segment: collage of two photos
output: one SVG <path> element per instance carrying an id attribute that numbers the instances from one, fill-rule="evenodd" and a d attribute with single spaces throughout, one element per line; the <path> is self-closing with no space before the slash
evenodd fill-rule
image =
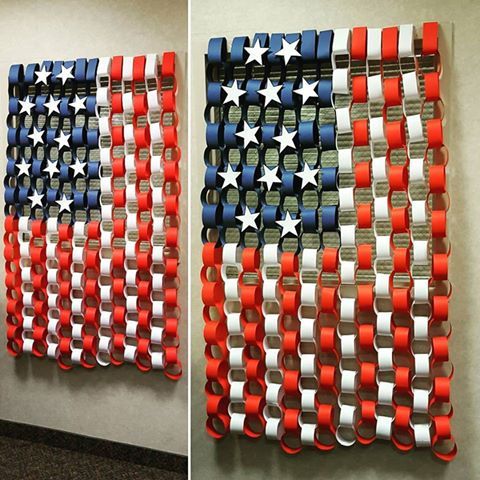
<path id="1" fill-rule="evenodd" d="M 475 162 L 476 86 L 479 5 L 473 1 L 405 0 L 401 2 L 369 0 L 363 9 L 354 0 L 300 2 L 192 0 L 0 1 L 0 114 L 3 118 L 3 256 L 0 334 L 4 339 L 0 354 L 0 475 L 11 480 L 156 479 L 232 480 L 324 476 L 334 479 L 480 478 L 480 465 L 475 456 L 480 425 L 476 411 L 477 296 L 477 215 Z"/>

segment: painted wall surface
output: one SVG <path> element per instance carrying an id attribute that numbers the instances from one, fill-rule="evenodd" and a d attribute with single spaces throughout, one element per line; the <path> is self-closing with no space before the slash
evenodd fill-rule
<path id="1" fill-rule="evenodd" d="M 183 317 L 180 327 L 181 344 L 180 357 L 184 367 L 184 377 L 177 383 L 168 380 L 160 373 L 143 374 L 131 365 L 105 368 L 97 367 L 90 371 L 80 368 L 67 372 L 61 371 L 52 361 L 40 360 L 26 356 L 16 360 L 8 355 L 5 348 L 4 314 L 0 314 L 0 418 L 37 425 L 187 455 L 187 281 L 187 235 L 187 84 L 186 80 L 187 46 L 187 0 L 89 0 L 75 1 L 47 0 L 43 1 L 21 0 L 15 2 L 0 1 L 0 123 L 6 121 L 8 102 L 7 79 L 9 66 L 13 63 L 29 63 L 49 59 L 74 59 L 80 57 L 92 57 L 157 53 L 174 49 L 177 53 L 177 76 L 179 84 L 178 109 L 181 121 L 180 142 L 184 154 L 181 166 L 181 177 L 185 184 L 180 202 L 182 216 L 185 220 L 181 232 L 182 260 L 180 272 L 182 283 L 180 294 Z M 0 311 L 5 312 L 3 261 L 0 285 Z M 0 137 L 0 151 L 5 152 L 7 136 L 3 133 Z M 6 159 L 4 153 L 0 157 L 0 171 L 5 172 Z"/>
<path id="2" fill-rule="evenodd" d="M 449 177 L 452 205 L 449 214 L 449 233 L 453 249 L 450 266 L 450 278 L 454 288 L 450 313 L 453 335 L 450 341 L 450 352 L 456 370 L 452 387 L 455 413 L 453 427 L 459 450 L 457 458 L 448 466 L 434 459 L 428 450 L 416 451 L 403 456 L 386 443 L 378 442 L 369 448 L 339 448 L 327 454 L 308 449 L 293 457 L 283 454 L 278 444 L 264 440 L 255 441 L 232 436 L 216 442 L 205 434 L 204 359 L 199 272 L 201 267 L 201 255 L 192 254 L 192 478 L 196 480 L 281 478 L 286 479 L 322 478 L 347 480 L 352 479 L 480 479 L 480 463 L 478 459 L 480 430 L 478 365 L 480 354 L 480 323 L 477 315 L 480 310 L 480 251 L 477 240 L 480 234 L 480 206 L 478 190 L 480 144 L 478 133 L 480 126 L 478 91 L 480 68 L 477 50 L 480 43 L 480 2 L 460 0 L 389 0 L 379 1 L 369 0 L 305 1 L 245 0 L 225 2 L 221 0 L 192 0 L 191 72 L 192 198 L 192 252 L 199 252 L 201 223 L 199 195 L 202 187 L 203 171 L 205 83 L 204 78 L 204 55 L 210 37 L 221 36 L 252 35 L 256 32 L 297 32 L 307 29 L 323 29 L 359 26 L 380 27 L 406 23 L 421 24 L 425 21 L 453 22 L 453 39 L 448 50 L 453 50 L 450 67 L 446 65 L 445 80 L 450 84 L 447 105 L 450 156 Z"/>

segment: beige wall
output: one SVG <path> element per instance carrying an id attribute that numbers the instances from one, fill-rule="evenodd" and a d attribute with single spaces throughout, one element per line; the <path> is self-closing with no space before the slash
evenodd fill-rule
<path id="1" fill-rule="evenodd" d="M 26 356 L 16 360 L 6 354 L 4 324 L 2 320 L 0 338 L 0 418 L 49 427 L 112 440 L 183 454 L 187 454 L 187 371 L 178 383 L 171 382 L 158 373 L 143 374 L 132 366 L 103 368 L 98 367 L 91 371 L 78 368 L 65 374 L 52 361 L 33 359 Z M 45 59 L 69 59 L 117 55 L 129 55 L 176 50 L 179 85 L 178 108 L 183 125 L 180 134 L 180 141 L 184 154 L 180 173 L 185 184 L 181 200 L 181 215 L 187 219 L 187 112 L 186 52 L 187 48 L 187 2 L 175 0 L 142 0 L 20 1 L 0 1 L 0 122 L 6 120 L 8 102 L 7 83 L 8 67 L 13 63 L 28 63 Z M 183 366 L 187 367 L 186 237 L 187 224 L 184 220 L 181 241 L 184 249 L 180 275 L 183 279 L 181 292 L 183 316 L 180 331 L 182 342 L 180 353 Z M 4 279 L 1 275 L 0 311 L 5 312 Z M 5 152 L 6 134 L 0 136 L 0 151 Z M 5 171 L 5 155 L 0 155 L 0 170 Z"/>
<path id="2" fill-rule="evenodd" d="M 480 2 L 471 1 L 399 0 L 374 1 L 370 0 L 303 1 L 255 0 L 230 1 L 214 0 L 192 0 L 191 24 L 192 94 L 191 112 L 192 158 L 191 174 L 192 182 L 192 252 L 200 251 L 200 204 L 198 200 L 202 186 L 204 137 L 204 55 L 209 37 L 220 36 L 252 35 L 256 32 L 296 32 L 311 28 L 322 29 L 363 25 L 378 27 L 404 23 L 420 24 L 427 19 L 453 23 L 455 39 L 453 61 L 449 73 L 451 84 L 447 114 L 450 130 L 450 155 L 449 173 L 452 207 L 449 218 L 450 235 L 453 246 L 450 274 L 454 287 L 454 294 L 451 304 L 451 320 L 453 327 L 451 354 L 456 370 L 453 385 L 453 402 L 455 409 L 453 427 L 460 452 L 452 464 L 446 465 L 434 460 L 428 451 L 416 451 L 403 456 L 381 442 L 367 449 L 356 446 L 350 449 L 339 448 L 327 455 L 306 449 L 296 457 L 285 456 L 277 444 L 263 440 L 253 441 L 232 436 L 217 443 L 205 434 L 204 363 L 199 273 L 201 264 L 200 255 L 192 255 L 192 471 L 194 480 L 282 478 L 371 479 L 389 480 L 418 478 L 469 479 L 480 478 L 479 452 L 480 420 L 478 403 L 480 396 L 479 366 L 480 306 L 480 251 L 477 240 L 480 236 L 479 165 L 479 137 L 480 125 L 478 93 L 480 70 L 478 51 L 480 44 Z"/>

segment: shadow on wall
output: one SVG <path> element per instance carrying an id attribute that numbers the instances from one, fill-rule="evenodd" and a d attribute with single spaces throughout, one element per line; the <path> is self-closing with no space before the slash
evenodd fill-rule
<path id="1" fill-rule="evenodd" d="M 369 447 L 359 445 L 349 448 L 337 446 L 335 450 L 328 452 L 321 452 L 314 449 L 306 448 L 296 456 L 291 456 L 283 452 L 277 442 L 268 442 L 264 440 L 250 440 L 244 437 L 235 437 L 231 436 L 217 442 L 215 448 L 215 461 L 222 473 L 227 477 L 232 470 L 232 465 L 240 466 L 246 478 L 263 478 L 271 474 L 278 474 L 283 479 L 298 479 L 327 478 L 334 473 L 335 478 L 350 478 L 354 471 L 362 472 L 357 476 L 357 480 L 389 479 L 392 474 L 403 474 L 405 479 L 451 479 L 451 466 L 433 456 L 429 449 L 411 451 L 403 454 L 390 444 L 377 442 Z M 475 478 L 473 474 L 467 478 Z M 418 465 L 422 465 L 421 471 Z"/>
<path id="2" fill-rule="evenodd" d="M 162 372 L 153 370 L 145 373 L 137 369 L 135 365 L 126 364 L 117 367 L 112 365 L 105 367 L 96 366 L 92 369 L 86 369 L 82 367 L 75 367 L 70 371 L 62 371 L 53 360 L 45 358 L 35 358 L 28 355 L 23 355 L 17 358 L 7 357 L 14 363 L 15 377 L 22 382 L 26 382 L 32 379 L 42 383 L 59 385 L 73 393 L 78 390 L 83 394 L 100 390 L 107 383 L 111 386 L 116 383 L 125 385 L 133 390 L 146 389 L 148 388 L 162 396 L 171 396 L 180 382 L 173 381 L 164 376 Z"/>

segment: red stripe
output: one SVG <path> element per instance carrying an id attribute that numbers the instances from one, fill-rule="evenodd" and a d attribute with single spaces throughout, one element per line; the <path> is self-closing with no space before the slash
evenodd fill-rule
<path id="1" fill-rule="evenodd" d="M 67 224 L 60 224 L 58 227 L 59 237 L 57 249 L 59 264 L 58 274 L 59 282 L 59 299 L 60 321 L 60 327 L 58 332 L 60 353 L 58 360 L 59 366 L 63 369 L 68 369 L 72 368 L 71 359 L 71 341 L 72 336 L 71 319 L 71 302 L 70 298 L 71 286 L 71 276 L 70 269 L 72 261 L 72 245 L 73 231 L 71 226 Z"/>
<path id="2" fill-rule="evenodd" d="M 6 324 L 7 322 L 7 348 L 9 353 L 14 356 L 21 354 L 23 346 L 22 335 L 23 315 L 22 317 L 23 301 L 21 286 L 21 275 L 19 257 L 20 259 L 18 236 L 18 221 L 12 214 L 5 218 L 4 225 L 5 229 L 4 240 L 4 253 L 6 273 L 5 281 L 6 285 L 7 311 Z"/>

